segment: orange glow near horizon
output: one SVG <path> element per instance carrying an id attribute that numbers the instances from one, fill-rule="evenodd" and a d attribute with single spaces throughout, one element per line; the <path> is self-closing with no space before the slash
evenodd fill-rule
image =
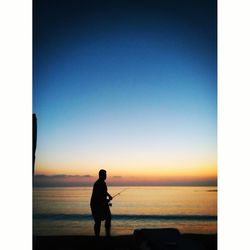
<path id="1" fill-rule="evenodd" d="M 217 169 L 216 164 L 210 165 L 205 165 L 201 166 L 188 164 L 190 165 L 181 166 L 183 165 L 169 167 L 171 166 L 144 166 L 135 167 L 127 166 L 118 167 L 101 165 L 103 166 L 92 166 L 88 167 L 80 166 L 68 167 L 65 165 L 59 165 L 61 166 L 51 168 L 43 166 L 37 166 L 35 173 L 37 175 L 69 175 L 90 176 L 84 180 L 88 183 L 94 182 L 93 181 L 98 178 L 98 173 L 99 169 L 103 168 L 107 170 L 107 182 L 111 184 L 116 183 L 126 184 L 138 182 L 139 183 L 151 183 L 174 182 L 192 182 L 199 181 L 199 182 L 217 179 Z"/>

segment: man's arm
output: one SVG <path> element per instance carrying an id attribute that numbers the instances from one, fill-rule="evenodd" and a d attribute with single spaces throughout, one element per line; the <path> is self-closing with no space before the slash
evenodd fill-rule
<path id="1" fill-rule="evenodd" d="M 112 200 L 113 198 L 107 191 L 107 195 L 109 198 L 109 200 Z"/>

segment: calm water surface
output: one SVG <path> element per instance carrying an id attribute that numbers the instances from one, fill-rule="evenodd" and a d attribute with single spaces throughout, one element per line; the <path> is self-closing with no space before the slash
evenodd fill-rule
<path id="1" fill-rule="evenodd" d="M 216 187 L 109 187 L 109 192 L 112 196 L 126 188 L 126 190 L 113 199 L 111 210 L 113 219 L 112 222 L 112 235 L 132 234 L 135 228 L 156 228 L 173 227 L 178 228 L 181 232 L 198 233 L 217 233 L 217 196 Z M 93 222 L 89 205 L 92 187 L 69 187 L 65 188 L 33 188 L 33 229 L 34 235 L 93 235 Z M 101 234 L 104 234 L 103 225 L 102 227 Z"/>

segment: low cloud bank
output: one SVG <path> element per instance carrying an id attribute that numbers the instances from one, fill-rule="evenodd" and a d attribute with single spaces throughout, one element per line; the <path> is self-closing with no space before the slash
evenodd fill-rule
<path id="1" fill-rule="evenodd" d="M 86 174 L 88 175 L 36 175 L 34 176 L 33 183 L 34 187 L 67 187 L 88 186 L 92 184 L 94 180 L 94 178 L 92 175 Z"/>
<path id="2" fill-rule="evenodd" d="M 108 186 L 217 186 L 217 179 L 213 178 L 204 180 L 196 179 L 198 180 L 159 180 L 161 181 L 137 180 L 136 178 L 130 179 L 120 176 L 113 176 L 108 178 L 106 182 L 107 182 Z M 96 180 L 98 178 L 91 175 L 87 174 L 85 175 L 45 175 L 35 175 L 33 179 L 33 186 L 36 187 L 75 187 L 88 186 L 92 186 Z M 214 189 L 208 191 L 211 192 L 216 190 Z"/>

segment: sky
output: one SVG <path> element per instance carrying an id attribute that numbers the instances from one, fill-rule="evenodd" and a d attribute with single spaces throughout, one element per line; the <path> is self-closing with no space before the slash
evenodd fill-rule
<path id="1" fill-rule="evenodd" d="M 186 185 L 216 185 L 217 171 L 217 40 L 216 0 L 193 1 L 189 0 L 157 1 L 117 1 L 35 0 L 33 7 L 33 111 L 38 117 L 38 130 L 35 173 L 41 183 L 87 184 L 91 184 L 97 177 L 99 169 L 104 168 L 109 172 L 107 181 L 111 184 Z"/>

